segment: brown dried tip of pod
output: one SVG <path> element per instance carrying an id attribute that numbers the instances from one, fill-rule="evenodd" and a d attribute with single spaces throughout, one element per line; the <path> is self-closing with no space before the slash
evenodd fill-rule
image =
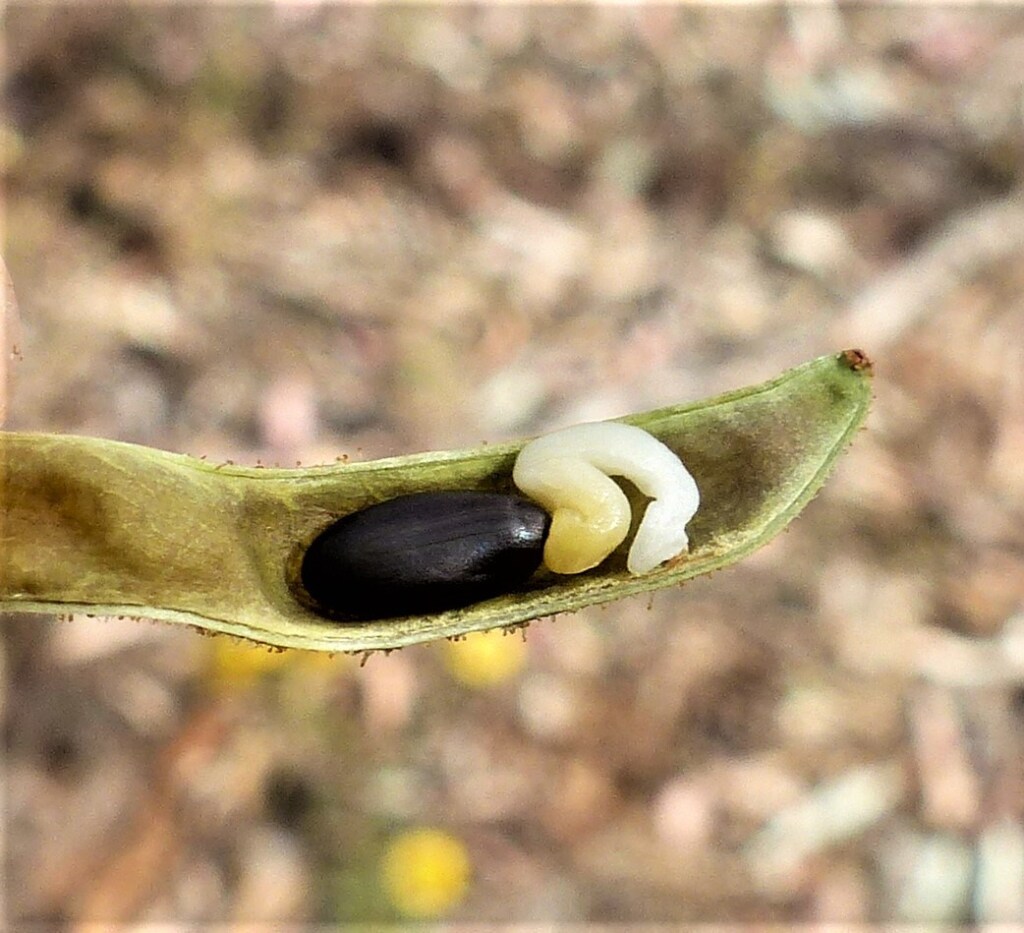
<path id="1" fill-rule="evenodd" d="M 872 372 L 873 363 L 864 351 L 860 349 L 848 349 L 841 352 L 841 359 L 848 365 L 850 369 L 856 372 Z"/>

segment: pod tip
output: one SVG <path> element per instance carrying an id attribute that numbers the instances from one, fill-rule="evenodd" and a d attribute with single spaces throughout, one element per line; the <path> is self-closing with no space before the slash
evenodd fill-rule
<path id="1" fill-rule="evenodd" d="M 840 355 L 840 360 L 852 370 L 856 372 L 865 372 L 871 375 L 873 366 L 872 362 L 865 352 L 860 349 L 846 349 Z"/>

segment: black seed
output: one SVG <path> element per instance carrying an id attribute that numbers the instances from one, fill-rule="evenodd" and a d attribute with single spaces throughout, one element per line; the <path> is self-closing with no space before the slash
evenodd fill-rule
<path id="1" fill-rule="evenodd" d="M 469 492 L 436 492 L 401 496 L 346 516 L 329 526 L 310 546 L 302 560 L 301 581 L 307 593 L 326 615 L 365 619 L 425 613 L 457 608 L 517 589 L 538 569 L 550 520 L 543 508 L 522 497 L 497 493 Z"/>

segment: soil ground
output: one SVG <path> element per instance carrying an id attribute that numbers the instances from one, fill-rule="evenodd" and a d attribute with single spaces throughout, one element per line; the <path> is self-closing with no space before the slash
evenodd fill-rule
<path id="1" fill-rule="evenodd" d="M 793 363 L 858 346 L 876 361 L 876 410 L 831 481 L 789 532 L 739 566 L 672 592 L 532 624 L 524 645 L 460 662 L 446 645 L 426 645 L 368 661 L 268 654 L 167 627 L 107 619 L 3 618 L 7 914 L 18 922 L 378 921 L 441 913 L 453 922 L 820 921 L 1024 921 L 1024 75 L 1024 14 L 1018 9 L 872 6 L 767 8 L 388 7 L 295 5 L 47 6 L 8 4 L 0 150 L 6 192 L 4 254 L 21 308 L 8 428 L 93 434 L 244 463 L 312 463 L 473 445 L 702 397 L 771 377 Z M 392 841 L 423 825 L 441 830 L 469 859 L 466 888 L 433 864 L 440 907 L 404 902 L 379 872 Z"/>

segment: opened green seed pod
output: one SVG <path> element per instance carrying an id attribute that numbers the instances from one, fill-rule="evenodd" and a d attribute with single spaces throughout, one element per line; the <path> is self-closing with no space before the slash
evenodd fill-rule
<path id="1" fill-rule="evenodd" d="M 347 623 L 326 617 L 302 597 L 301 566 L 306 549 L 332 522 L 373 505 L 410 494 L 448 491 L 513 493 L 512 471 L 522 443 L 310 468 L 266 469 L 213 464 L 188 456 L 96 438 L 0 432 L 0 611 L 138 616 L 191 625 L 207 632 L 231 634 L 269 645 L 331 651 L 387 649 L 509 625 L 674 585 L 733 563 L 764 544 L 791 521 L 816 492 L 866 416 L 870 402 L 870 364 L 862 352 L 853 350 L 813 360 L 768 382 L 703 401 L 628 416 L 620 421 L 643 429 L 671 450 L 686 466 L 699 488 L 700 506 L 686 527 L 690 550 L 646 572 L 632 574 L 626 566 L 631 535 L 608 558 L 584 573 L 561 575 L 540 570 L 512 588 L 463 607 Z M 647 501 L 635 487 L 625 487 L 635 517 L 642 514 Z"/>

